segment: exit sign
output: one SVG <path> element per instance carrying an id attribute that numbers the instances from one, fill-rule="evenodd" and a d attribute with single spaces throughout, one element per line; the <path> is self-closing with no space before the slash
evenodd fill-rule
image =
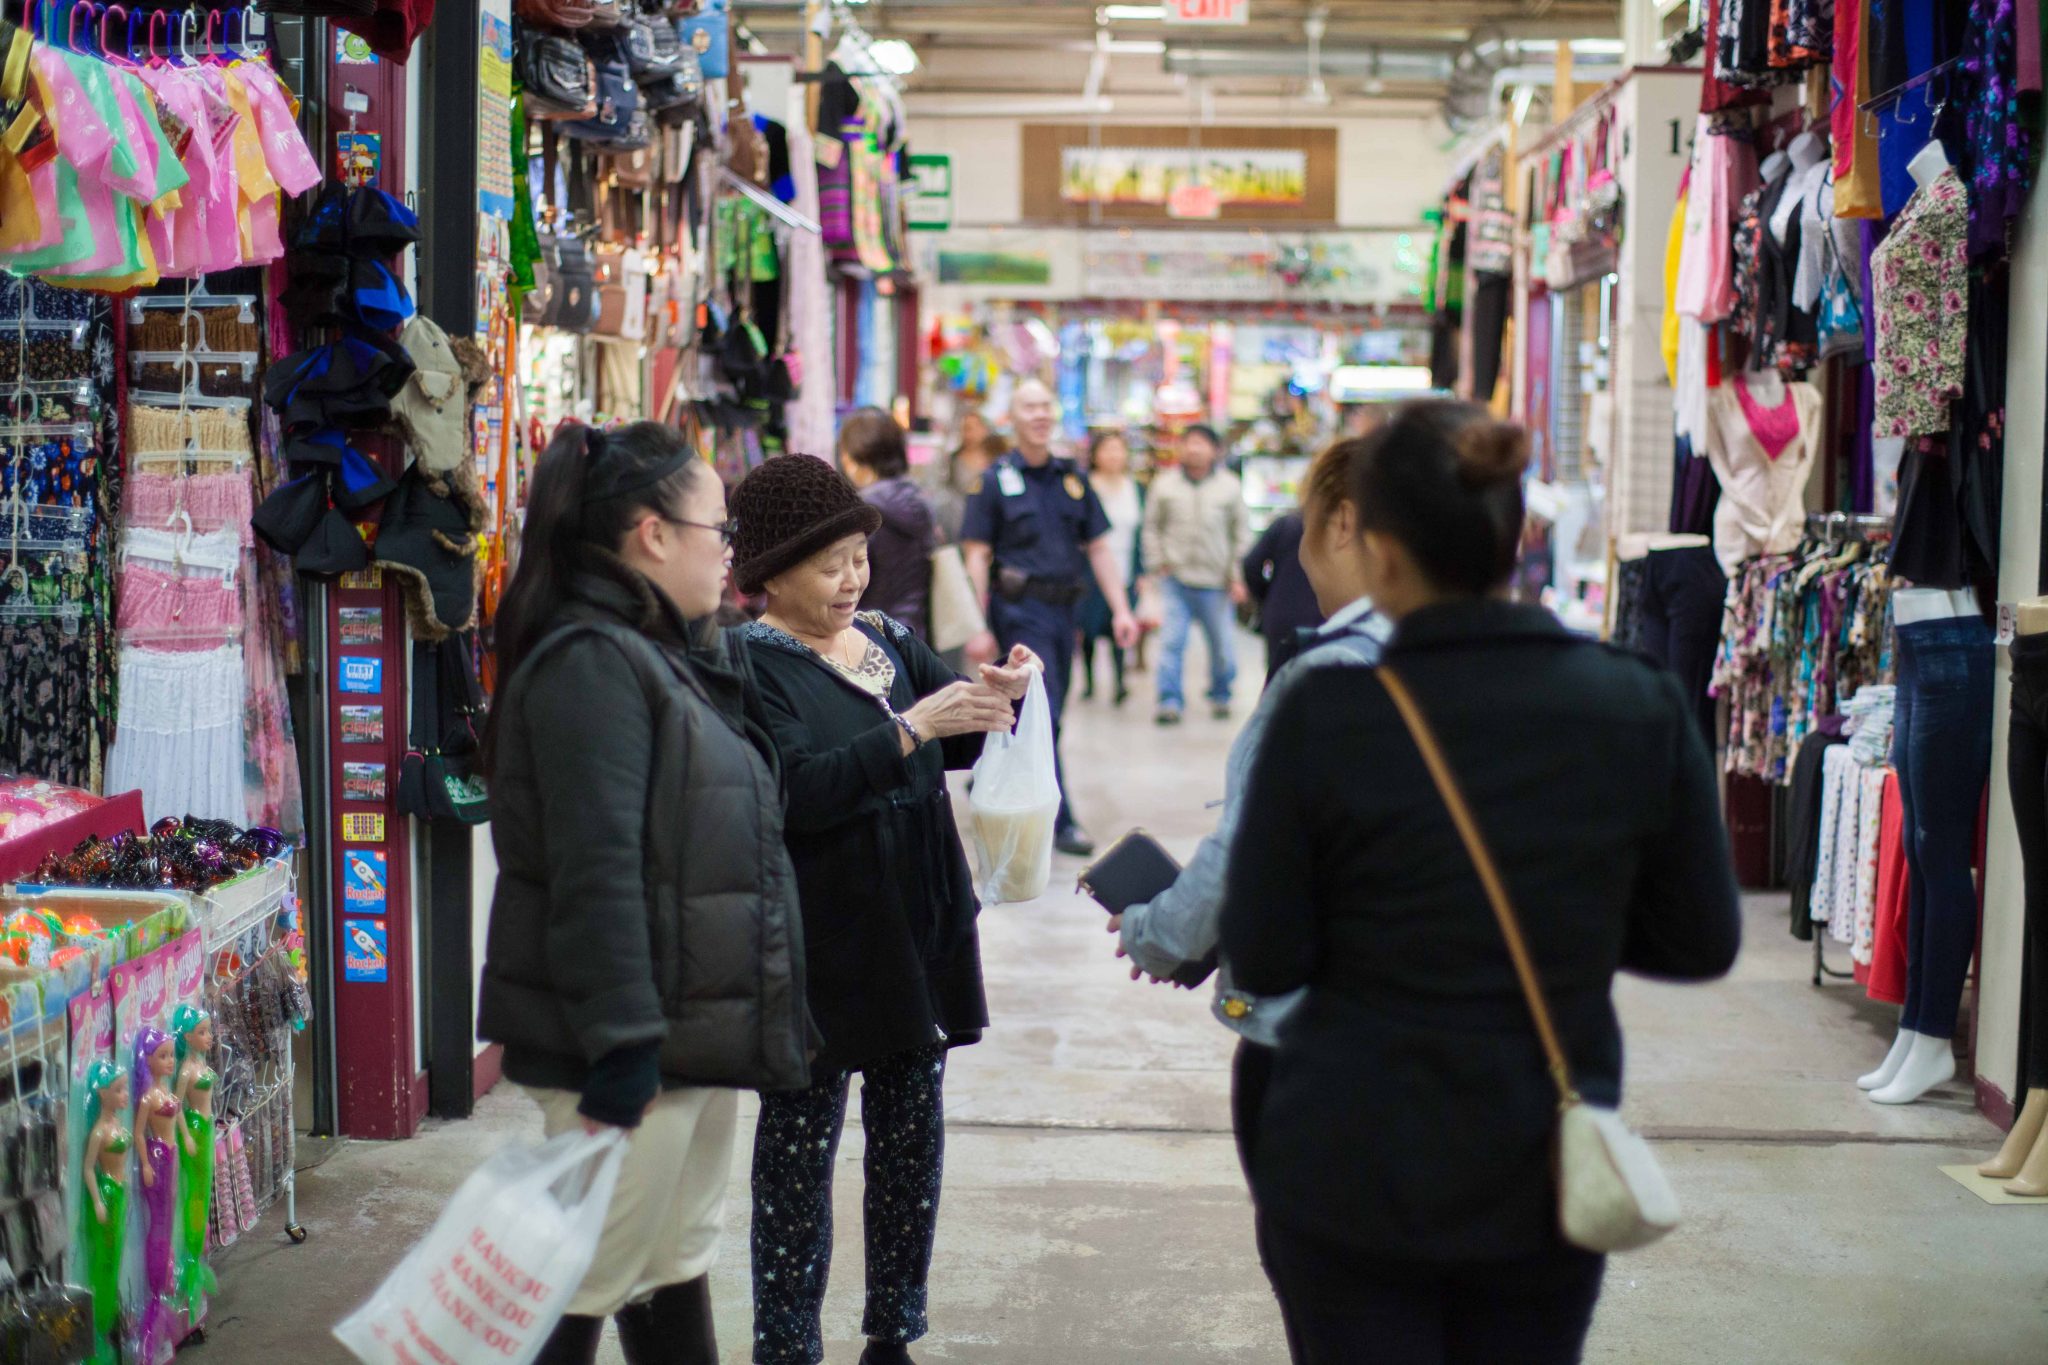
<path id="1" fill-rule="evenodd" d="M 1166 0 L 1164 17 L 1167 24 L 1210 25 L 1244 25 L 1248 23 L 1250 0 Z"/>

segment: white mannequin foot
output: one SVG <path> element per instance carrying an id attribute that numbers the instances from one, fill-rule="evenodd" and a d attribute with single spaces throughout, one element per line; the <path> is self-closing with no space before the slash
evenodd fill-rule
<path id="1" fill-rule="evenodd" d="M 1956 1067 L 1951 1041 L 1917 1034 L 1910 1052 L 1890 1083 L 1871 1093 L 1871 1099 L 1881 1104 L 1904 1104 L 1916 1101 L 1933 1088 L 1954 1078 Z"/>
<path id="2" fill-rule="evenodd" d="M 1877 1069 L 1858 1078 L 1856 1083 L 1859 1089 L 1873 1091 L 1888 1085 L 1895 1077 L 1903 1064 L 1917 1034 L 1911 1030 L 1901 1029 L 1885 1058 Z"/>

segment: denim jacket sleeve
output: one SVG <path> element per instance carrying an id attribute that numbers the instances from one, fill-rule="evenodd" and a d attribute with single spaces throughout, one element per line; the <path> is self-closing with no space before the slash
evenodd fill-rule
<path id="1" fill-rule="evenodd" d="M 1231 750 L 1227 764 L 1224 803 L 1217 830 L 1203 840 L 1173 886 L 1149 903 L 1132 907 L 1124 916 L 1121 933 L 1122 947 L 1135 964 L 1154 976 L 1164 976 L 1185 963 L 1197 962 L 1218 946 L 1230 844 L 1240 819 L 1242 795 L 1277 700 L 1284 692 L 1287 679 L 1296 670 L 1338 663 L 1368 665 L 1377 661 L 1384 628 L 1375 620 L 1325 641 L 1287 666 L 1273 679 Z"/>

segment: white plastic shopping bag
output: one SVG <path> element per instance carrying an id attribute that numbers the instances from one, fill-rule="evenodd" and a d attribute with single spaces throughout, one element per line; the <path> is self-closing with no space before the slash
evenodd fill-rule
<path id="1" fill-rule="evenodd" d="M 1055 827 L 1060 797 L 1049 705 L 1042 673 L 1034 669 L 1015 732 L 990 734 L 974 770 L 970 803 L 974 838 L 982 875 L 980 898 L 988 904 L 1034 900 L 1044 893 L 1050 879 Z"/>
<path id="2" fill-rule="evenodd" d="M 626 1149 L 626 1134 L 616 1129 L 593 1135 L 579 1129 L 535 1146 L 512 1146 L 493 1155 L 466 1181 L 423 1240 L 413 1248 L 366 1303 L 334 1328 L 335 1337 L 367 1365 L 530 1365 L 558 1322 L 593 1260 Z"/>

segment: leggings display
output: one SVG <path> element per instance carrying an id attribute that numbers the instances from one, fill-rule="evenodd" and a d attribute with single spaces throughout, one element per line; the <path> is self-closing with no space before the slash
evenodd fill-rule
<path id="1" fill-rule="evenodd" d="M 755 1314 L 754 1361 L 759 1365 L 815 1365 L 823 1359 L 821 1316 L 833 1248 L 832 1174 L 844 1121 L 851 1072 L 819 1072 L 808 1090 L 763 1093 L 753 1163 L 752 1265 Z M 944 1142 L 942 1091 L 946 1048 L 936 1043 L 889 1057 L 862 1069 L 862 1123 L 866 1138 L 864 1220 L 867 1298 L 861 1331 L 873 1341 L 914 1342 L 927 1331 L 927 1284 L 938 1213 Z"/>
<path id="2" fill-rule="evenodd" d="M 1898 686 L 1893 757 L 1900 779 L 1908 868 L 1908 984 L 1901 1028 L 1935 1039 L 1953 1038 L 1964 980 L 1975 945 L 1979 903 L 1972 872 L 1981 804 L 1989 774 L 1993 691 L 1993 635 L 1981 617 L 1965 616 L 1903 623 L 1897 626 Z"/>
<path id="3" fill-rule="evenodd" d="M 2009 741 L 2008 779 L 2024 870 L 2025 913 L 2025 971 L 2021 1003 L 2020 1082 L 2027 1091 L 2048 1090 L 2048 635 L 2019 635 L 2010 646 L 2013 688 Z"/>

